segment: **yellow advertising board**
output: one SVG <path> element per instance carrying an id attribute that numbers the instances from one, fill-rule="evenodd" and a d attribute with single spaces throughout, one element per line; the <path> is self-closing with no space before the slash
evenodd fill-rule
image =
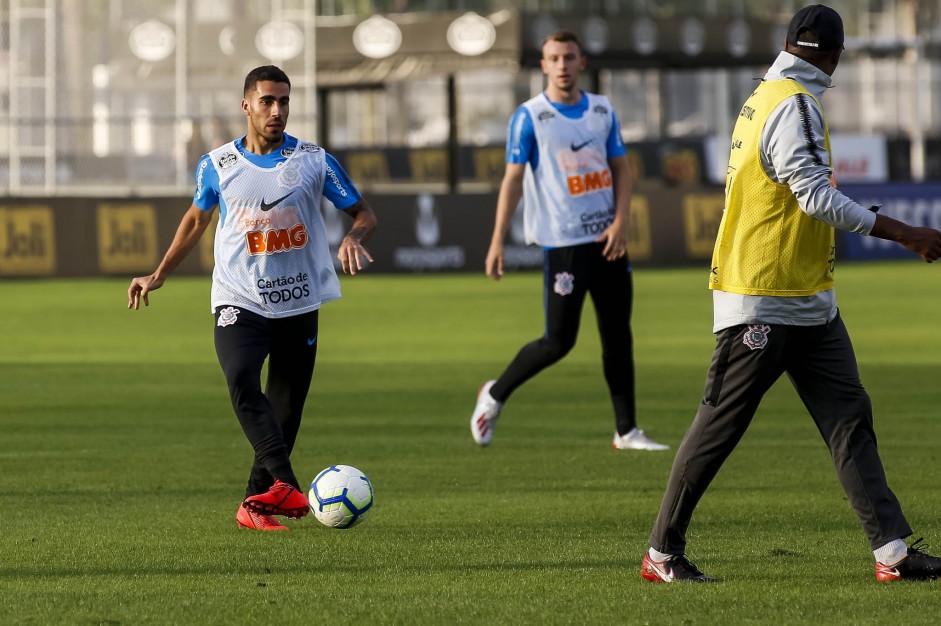
<path id="1" fill-rule="evenodd" d="M 652 241 L 650 217 L 648 199 L 643 195 L 634 195 L 631 200 L 629 217 L 628 238 L 627 248 L 630 259 L 639 261 L 649 259 L 652 253 Z"/>
<path id="2" fill-rule="evenodd" d="M 720 192 L 708 194 L 690 193 L 683 196 L 683 217 L 685 246 L 687 255 L 691 258 L 698 259 L 711 259 L 716 238 L 724 207 L 724 195 Z"/>
<path id="3" fill-rule="evenodd" d="M 423 149 L 419 150 L 410 150 L 409 159 L 413 182 L 439 182 L 447 180 L 449 158 L 446 149 Z"/>
<path id="4" fill-rule="evenodd" d="M 475 167 L 475 180 L 478 182 L 487 182 L 495 184 L 499 184 L 503 177 L 506 165 L 505 160 L 506 155 L 504 147 L 484 147 L 474 149 L 473 155 Z"/>
<path id="5" fill-rule="evenodd" d="M 389 169 L 385 152 L 377 150 L 378 151 L 350 152 L 346 158 L 346 169 L 351 179 L 358 184 L 363 184 L 375 182 L 386 182 L 389 178 Z"/>
<path id="6" fill-rule="evenodd" d="M 144 272 L 155 270 L 158 259 L 158 239 L 156 210 L 152 204 L 142 203 L 101 203 L 97 207 L 98 247 L 99 269 L 105 273 Z"/>
<path id="7" fill-rule="evenodd" d="M 0 207 L 0 275 L 9 276 L 37 276 L 52 275 L 56 268 L 55 221 L 52 208 L 48 206 L 34 205 L 14 206 Z"/>

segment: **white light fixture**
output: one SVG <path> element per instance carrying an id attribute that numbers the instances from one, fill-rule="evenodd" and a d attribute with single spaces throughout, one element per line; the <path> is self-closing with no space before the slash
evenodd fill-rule
<path id="1" fill-rule="evenodd" d="M 734 20 L 728 27 L 728 49 L 731 55 L 735 57 L 742 57 L 748 52 L 750 44 L 750 29 L 747 23 L 743 20 Z"/>
<path id="2" fill-rule="evenodd" d="M 658 29 L 656 23 L 651 19 L 647 17 L 640 17 L 633 25 L 633 29 L 634 47 L 637 52 L 643 55 L 648 55 L 653 53 L 657 48 L 659 37 Z"/>
<path id="3" fill-rule="evenodd" d="M 608 48 L 609 42 L 609 29 L 606 20 L 598 16 L 590 16 L 585 19 L 582 24 L 582 39 L 586 52 L 593 54 L 599 54 L 603 52 Z"/>
<path id="4" fill-rule="evenodd" d="M 156 20 L 147 20 L 133 28 L 129 36 L 129 45 L 131 52 L 141 60 L 149 62 L 158 62 L 168 57 L 175 48 L 175 31 L 165 24 Z"/>
<path id="5" fill-rule="evenodd" d="M 687 56 L 697 56 L 702 53 L 705 43 L 705 30 L 701 21 L 693 16 L 683 21 L 680 29 L 681 39 L 681 47 Z"/>
<path id="6" fill-rule="evenodd" d="M 381 59 L 390 56 L 396 52 L 402 43 L 402 35 L 398 26 L 390 20 L 377 14 L 358 24 L 353 33 L 353 44 L 357 51 L 364 56 L 375 59 Z"/>
<path id="7" fill-rule="evenodd" d="M 265 57 L 274 61 L 280 62 L 295 58 L 304 48 L 304 37 L 300 28 L 291 22 L 281 21 L 273 21 L 265 24 L 256 32 L 255 45 L 258 51 Z"/>
<path id="8" fill-rule="evenodd" d="M 492 48 L 496 40 L 496 29 L 489 19 L 472 12 L 467 12 L 453 21 L 448 27 L 446 35 L 448 44 L 454 51 L 466 56 L 476 56 L 484 53 Z"/>

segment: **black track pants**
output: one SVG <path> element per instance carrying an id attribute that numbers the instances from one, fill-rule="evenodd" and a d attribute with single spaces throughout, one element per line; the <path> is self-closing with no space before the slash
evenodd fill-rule
<path id="1" fill-rule="evenodd" d="M 889 487 L 877 449 L 870 399 L 860 381 L 853 347 L 842 319 L 838 316 L 829 324 L 810 327 L 770 325 L 732 327 L 719 332 L 702 403 L 676 455 L 661 508 L 650 537 L 650 546 L 664 553 L 682 554 L 686 546 L 686 532 L 695 507 L 721 466 L 745 433 L 763 396 L 782 373 L 786 372 L 814 421 L 830 452 L 837 476 L 874 550 L 897 538 L 907 537 L 911 531 L 896 497 Z"/>
<path id="2" fill-rule="evenodd" d="M 594 304 L 602 346 L 603 371 L 614 406 L 617 432 L 624 434 L 635 426 L 635 383 L 632 334 L 630 325 L 633 293 L 632 276 L 627 258 L 607 262 L 601 254 L 603 243 L 589 244 L 547 250 L 545 254 L 544 304 L 546 327 L 542 337 L 524 346 L 491 389 L 491 396 L 500 401 L 505 401 L 521 385 L 547 367 L 562 359 L 575 344 L 585 297 L 590 294 Z"/>
<path id="3" fill-rule="evenodd" d="M 218 358 L 226 378 L 233 407 L 244 432 L 254 450 L 254 460 L 245 495 L 264 494 L 277 478 L 301 488 L 289 459 L 300 426 L 302 413 L 310 385 L 316 359 L 319 311 L 278 319 L 267 318 L 243 309 L 236 314 L 234 322 L 220 326 L 220 312 L 232 307 L 218 307 L 216 312 L 215 345 Z M 267 357 L 268 363 L 267 381 L 263 392 L 261 385 L 262 367 Z M 224 316 L 224 322 L 232 319 L 231 313 Z"/>

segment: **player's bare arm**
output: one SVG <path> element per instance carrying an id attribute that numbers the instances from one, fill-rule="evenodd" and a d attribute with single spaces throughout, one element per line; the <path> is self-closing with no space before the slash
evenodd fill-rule
<path id="1" fill-rule="evenodd" d="M 166 279 L 186 257 L 202 236 L 212 219 L 212 210 L 202 210 L 194 204 L 189 209 L 183 217 L 172 242 L 159 266 L 151 275 L 133 278 L 128 289 L 128 309 L 139 310 L 142 298 L 145 306 L 149 306 L 149 292 L 159 289 L 164 283 Z"/>
<path id="2" fill-rule="evenodd" d="M 364 246 L 375 230 L 377 225 L 377 219 L 374 212 L 363 198 L 344 211 L 353 218 L 353 223 L 350 229 L 341 242 L 338 250 L 337 257 L 341 264 L 344 273 L 355 275 L 366 267 L 367 262 L 372 263 L 373 259 Z"/>
<path id="3" fill-rule="evenodd" d="M 632 181 L 628 159 L 625 154 L 608 160 L 612 175 L 615 203 L 615 215 L 613 221 L 596 240 L 605 244 L 601 254 L 609 261 L 613 261 L 627 254 L 627 242 L 630 206 L 632 191 Z"/>
<path id="4" fill-rule="evenodd" d="M 941 231 L 928 227 L 914 227 L 884 215 L 877 214 L 875 223 L 870 233 L 871 236 L 896 242 L 913 252 L 920 255 L 926 262 L 930 263 L 941 257 Z"/>
<path id="5" fill-rule="evenodd" d="M 485 263 L 485 271 L 487 275 L 495 280 L 499 280 L 504 272 L 503 262 L 504 256 L 504 241 L 513 216 L 523 194 L 523 183 L 526 164 L 507 163 L 505 173 L 499 190 L 494 228 L 490 245 Z"/>

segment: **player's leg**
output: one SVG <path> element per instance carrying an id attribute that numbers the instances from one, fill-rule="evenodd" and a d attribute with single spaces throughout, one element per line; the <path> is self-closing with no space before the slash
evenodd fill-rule
<path id="1" fill-rule="evenodd" d="M 783 371 L 783 357 L 788 328 L 781 326 L 736 326 L 719 332 L 706 382 L 704 396 L 693 422 L 677 451 L 660 510 L 649 539 L 651 548 L 661 554 L 683 556 L 686 546 L 686 531 L 698 502 L 724 462 L 745 433 L 763 396 Z"/>
<path id="2" fill-rule="evenodd" d="M 830 450 L 836 471 L 845 492 L 870 542 L 875 559 L 876 579 L 882 581 L 938 579 L 941 575 L 941 558 L 926 553 L 918 540 L 908 547 L 903 540 L 912 533 L 896 497 L 888 485 L 876 444 L 870 400 L 860 381 L 854 351 L 843 321 L 838 317 L 826 326 L 807 329 L 794 345 L 795 355 L 789 362 L 788 372 Z"/>
<path id="3" fill-rule="evenodd" d="M 604 244 L 597 244 L 591 284 L 588 289 L 593 301 L 601 340 L 603 369 L 615 414 L 616 429 L 612 446 L 616 449 L 665 450 L 670 447 L 651 440 L 643 431 L 637 428 L 636 415 L 635 378 L 631 321 L 633 294 L 632 272 L 627 257 L 608 262 L 601 254 Z"/>
<path id="4" fill-rule="evenodd" d="M 906 537 L 912 532 L 903 514 L 898 500 L 889 487 L 877 448 L 870 398 L 860 381 L 854 350 L 844 323 L 839 315 L 829 324 L 796 330 L 789 352 L 787 371 L 797 391 L 814 420 L 830 451 L 839 480 L 874 550 L 890 541 Z"/>
<path id="5" fill-rule="evenodd" d="M 306 500 L 302 493 L 297 497 L 297 479 L 291 467 L 288 451 L 276 412 L 261 388 L 261 369 L 270 349 L 271 335 L 270 320 L 249 311 L 236 309 L 236 313 L 222 320 L 217 310 L 215 332 L 215 345 L 218 358 L 228 384 L 232 404 L 239 422 L 255 453 L 254 466 L 260 471 L 253 471 L 247 488 L 245 504 L 251 505 L 250 498 L 262 498 L 256 513 L 269 514 L 304 515 L 299 501 Z"/>
<path id="6" fill-rule="evenodd" d="M 318 328 L 319 310 L 273 321 L 275 330 L 268 362 L 268 373 L 265 393 L 275 410 L 281 426 L 285 444 L 290 454 L 294 447 L 315 366 L 318 342 Z"/>
<path id="7" fill-rule="evenodd" d="M 544 285 L 545 334 L 540 338 L 525 345 L 497 380 L 487 382 L 480 388 L 470 424 L 473 438 L 478 445 L 488 446 L 493 436 L 496 421 L 502 410 L 503 404 L 518 387 L 544 369 L 558 361 L 568 353 L 574 345 L 578 330 L 582 308 L 587 291 L 589 273 L 583 259 L 585 255 L 576 252 L 585 246 L 576 246 L 545 251 Z"/>
<path id="8" fill-rule="evenodd" d="M 590 265 L 585 251 L 586 245 L 547 250 L 545 254 L 544 290 L 545 331 L 543 336 L 525 345 L 494 384 L 490 391 L 493 398 L 504 403 L 517 388 L 543 370 L 562 359 L 575 346 L 583 305 L 590 280 Z"/>
<path id="9" fill-rule="evenodd" d="M 599 251 L 589 291 L 593 302 L 601 341 L 603 370 L 615 410 L 617 434 L 624 435 L 636 426 L 635 391 L 635 380 L 631 323 L 633 291 L 632 276 L 627 258 L 610 261 L 604 260 Z"/>

